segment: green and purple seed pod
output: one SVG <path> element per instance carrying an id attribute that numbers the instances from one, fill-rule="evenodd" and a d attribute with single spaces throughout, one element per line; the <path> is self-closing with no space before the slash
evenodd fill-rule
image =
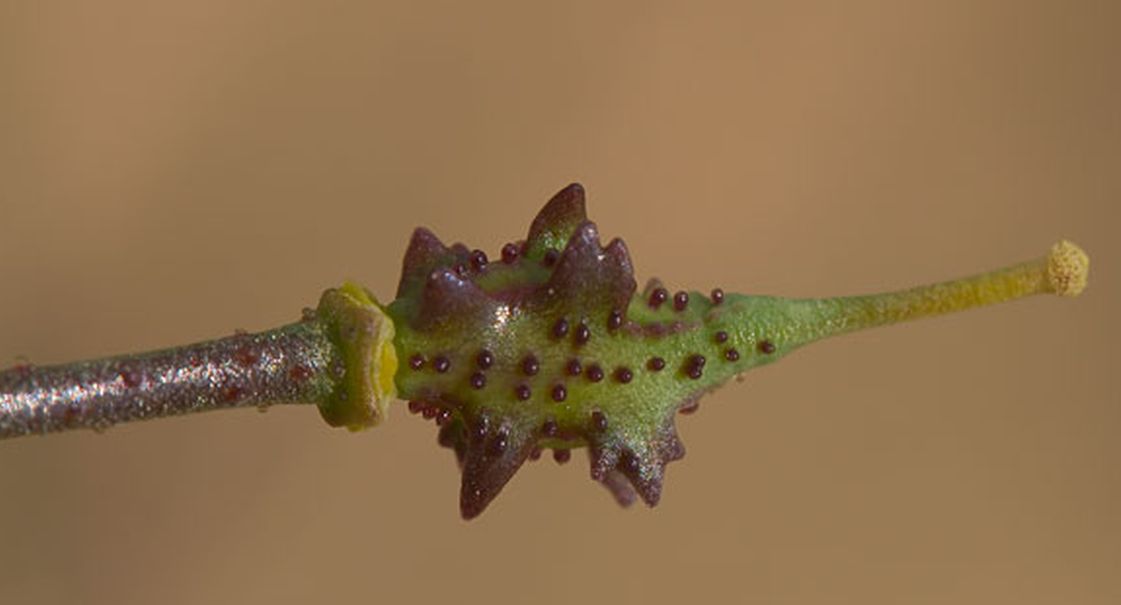
<path id="1" fill-rule="evenodd" d="M 504 245 L 496 259 L 460 244 L 447 246 L 425 228 L 416 229 L 409 244 L 395 300 L 384 307 L 367 290 L 351 284 L 325 292 L 317 309 L 298 323 L 254 335 L 242 335 L 158 352 L 42 368 L 20 366 L 0 373 L 0 437 L 104 426 L 123 421 L 223 408 L 315 402 L 327 423 L 356 430 L 379 424 L 392 400 L 407 399 L 410 410 L 437 422 L 439 443 L 453 450 L 463 474 L 459 508 L 466 519 L 480 514 L 526 461 L 551 448 L 558 463 L 569 460 L 572 448 L 589 448 L 592 478 L 604 484 L 623 506 L 639 498 L 652 507 L 660 500 L 666 465 L 685 454 L 675 428 L 675 415 L 695 410 L 700 397 L 753 367 L 770 363 L 809 342 L 841 333 L 1044 293 L 1075 297 L 1085 287 L 1089 259 L 1075 244 L 1061 240 L 1042 258 L 968 278 L 884 294 L 820 299 L 793 299 L 722 292 L 671 291 L 653 279 L 639 292 L 627 247 L 617 238 L 603 246 L 594 223 L 586 219 L 584 189 L 576 183 L 557 193 L 534 219 L 525 240 Z"/>

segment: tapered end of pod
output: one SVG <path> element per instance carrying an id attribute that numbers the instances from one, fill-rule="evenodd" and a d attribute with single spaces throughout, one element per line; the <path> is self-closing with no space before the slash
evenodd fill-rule
<path id="1" fill-rule="evenodd" d="M 1062 240 L 1052 246 L 1048 256 L 1046 273 L 1049 288 L 1056 294 L 1060 296 L 1071 297 L 1078 296 L 1083 291 L 1087 284 L 1089 268 L 1089 258 L 1085 251 L 1074 243 L 1067 240 Z"/>

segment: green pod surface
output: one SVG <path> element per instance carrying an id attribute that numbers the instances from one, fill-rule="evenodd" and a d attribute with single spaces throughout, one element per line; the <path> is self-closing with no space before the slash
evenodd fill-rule
<path id="1" fill-rule="evenodd" d="M 685 454 L 675 428 L 675 414 L 694 410 L 699 398 L 745 370 L 773 361 L 804 344 L 828 335 L 1045 292 L 1075 295 L 1085 283 L 1087 258 L 1077 247 L 1062 241 L 1046 258 L 958 281 L 873 296 L 820 299 L 793 299 L 725 293 L 669 292 L 655 279 L 639 292 L 627 248 L 619 238 L 602 245 L 596 226 L 586 218 L 584 188 L 574 183 L 556 194 L 536 216 L 525 240 L 505 245 L 498 260 L 460 244 L 447 246 L 425 228 L 416 229 L 409 244 L 395 301 L 385 308 L 396 328 L 397 392 L 414 410 L 439 424 L 439 443 L 454 450 L 463 474 L 459 508 L 466 519 L 481 513 L 526 460 L 551 447 L 558 461 L 566 461 L 572 448 L 589 447 L 592 478 L 604 484 L 622 505 L 639 498 L 652 506 L 660 500 L 666 465 Z"/>

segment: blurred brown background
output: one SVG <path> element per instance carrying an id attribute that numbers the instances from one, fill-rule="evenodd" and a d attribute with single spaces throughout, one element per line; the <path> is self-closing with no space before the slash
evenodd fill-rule
<path id="1" fill-rule="evenodd" d="M 1075 302 L 1044 298 L 842 338 L 811 347 L 704 400 L 700 414 L 679 422 L 690 455 L 671 467 L 660 507 L 622 511 L 588 476 L 586 459 L 528 466 L 478 521 L 463 523 L 457 513 L 458 472 L 429 425 L 399 409 L 384 428 L 357 436 L 328 428 L 310 407 L 237 412 L 0 443 L 0 603 L 306 603 L 310 602 L 595 603 L 1121 603 L 1121 338 L 1117 201 L 1121 200 L 1121 5 L 1115 2 L 562 3 L 107 1 L 9 2 L 0 9 L 0 358 L 43 364 L 167 346 L 291 321 L 325 289 L 351 277 L 390 297 L 410 230 L 419 224 L 491 251 L 524 233 L 537 207 L 568 181 L 582 181 L 604 236 L 625 236 L 641 273 L 681 287 L 809 296 L 873 291 L 958 276 L 1040 255 L 1059 236 L 1084 244 L 1094 259 L 1090 290 Z"/>

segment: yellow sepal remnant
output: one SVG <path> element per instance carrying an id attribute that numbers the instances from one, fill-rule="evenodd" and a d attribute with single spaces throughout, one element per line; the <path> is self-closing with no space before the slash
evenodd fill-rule
<path id="1" fill-rule="evenodd" d="M 335 396 L 319 407 L 324 419 L 333 426 L 345 426 L 351 430 L 359 430 L 379 424 L 387 415 L 389 403 L 397 397 L 395 375 L 398 368 L 398 361 L 393 343 L 395 332 L 393 321 L 367 290 L 349 281 L 340 287 L 325 291 L 316 312 L 326 325 L 329 337 L 338 348 L 345 369 Z"/>
<path id="2" fill-rule="evenodd" d="M 369 372 L 375 399 L 381 411 L 380 416 L 384 416 L 384 411 L 390 401 L 396 398 L 396 388 L 395 375 L 398 368 L 398 361 L 394 344 L 395 331 L 393 321 L 385 313 L 383 308 L 368 290 L 352 282 L 345 282 L 339 290 L 354 303 L 361 306 L 363 310 L 371 314 L 374 326 L 374 337 L 370 343 L 372 352 Z"/>

